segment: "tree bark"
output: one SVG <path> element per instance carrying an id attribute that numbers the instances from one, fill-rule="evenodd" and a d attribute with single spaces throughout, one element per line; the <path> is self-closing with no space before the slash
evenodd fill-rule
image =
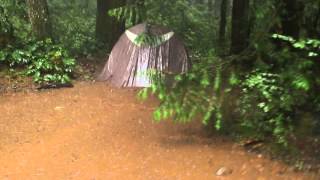
<path id="1" fill-rule="evenodd" d="M 224 46 L 225 44 L 226 30 L 227 18 L 228 2 L 229 4 L 228 0 L 222 0 L 221 5 L 220 18 L 219 35 L 219 45 Z"/>
<path id="2" fill-rule="evenodd" d="M 249 40 L 249 0 L 235 0 L 233 1 L 232 14 L 232 22 L 231 43 L 231 53 L 236 54 L 237 54 L 241 52 L 247 48 Z"/>
<path id="3" fill-rule="evenodd" d="M 96 39 L 104 44 L 108 44 L 111 48 L 123 32 L 125 28 L 125 23 L 121 21 L 118 21 L 116 17 L 111 17 L 108 13 L 109 10 L 120 7 L 125 5 L 126 1 L 124 0 L 97 0 L 97 7 L 96 28 Z"/>
<path id="4" fill-rule="evenodd" d="M 299 16 L 301 15 L 298 5 L 297 0 L 282 0 L 281 4 L 283 8 L 282 7 L 283 10 L 281 14 L 281 18 L 282 28 L 283 34 L 297 38 L 298 38 L 300 33 L 299 20 L 300 20 Z"/>
<path id="5" fill-rule="evenodd" d="M 33 33 L 36 38 L 39 39 L 51 38 L 52 33 L 52 29 L 49 13 L 48 5 L 46 0 L 26 0 L 28 11 L 29 18 L 32 28 Z"/>
<path id="6" fill-rule="evenodd" d="M 207 6 L 208 4 L 208 10 L 210 14 L 213 14 L 212 10 L 213 12 L 213 0 L 208 0 Z"/>

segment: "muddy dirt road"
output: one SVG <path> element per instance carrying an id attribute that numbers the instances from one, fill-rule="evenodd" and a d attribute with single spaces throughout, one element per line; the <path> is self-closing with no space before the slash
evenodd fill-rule
<path id="1" fill-rule="evenodd" d="M 246 180 L 306 179 L 320 179 L 320 177 L 312 174 L 295 173 L 279 162 L 269 160 L 253 154 L 249 154 L 233 143 L 221 137 L 208 138 L 204 135 L 200 125 L 196 123 L 184 125 L 174 125 L 170 122 L 155 123 L 151 122 L 153 109 L 156 105 L 156 101 L 139 102 L 136 98 L 134 90 L 112 88 L 102 83 L 77 83 L 74 88 L 36 92 L 7 94 L 0 97 L 0 179 L 29 179 L 40 180 L 47 179 L 51 180 L 78 179 L 90 180 L 97 179 L 113 179 L 170 180 L 194 180 L 219 179 Z M 215 176 L 215 171 L 224 166 L 232 169 L 232 174 L 222 177 Z"/>

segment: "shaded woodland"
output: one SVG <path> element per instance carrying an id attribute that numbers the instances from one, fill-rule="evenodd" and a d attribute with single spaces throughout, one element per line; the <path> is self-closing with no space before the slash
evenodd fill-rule
<path id="1" fill-rule="evenodd" d="M 63 84 L 71 84 L 79 68 L 78 59 L 87 59 L 86 64 L 96 63 L 90 60 L 98 54 L 106 56 L 125 29 L 141 22 L 164 25 L 174 30 L 185 43 L 193 68 L 187 73 L 176 76 L 174 86 L 168 87 L 160 80 L 153 84 L 152 87 L 141 90 L 139 95 L 143 100 L 151 94 L 155 95 L 161 103 L 154 113 L 155 121 L 170 119 L 177 122 L 188 122 L 200 118 L 210 131 L 222 133 L 240 139 L 247 139 L 267 142 L 285 149 L 285 154 L 290 148 L 295 150 L 302 144 L 307 149 L 319 141 L 320 131 L 320 0 L 197 0 L 67 0 L 0 0 L 0 56 L 1 76 L 30 77 L 34 83 L 40 86 Z M 105 61 L 105 57 L 99 61 Z"/>

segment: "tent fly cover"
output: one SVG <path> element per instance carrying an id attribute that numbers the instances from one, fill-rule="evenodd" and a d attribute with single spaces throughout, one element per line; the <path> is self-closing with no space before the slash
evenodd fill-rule
<path id="1" fill-rule="evenodd" d="M 98 79 L 104 81 L 109 81 L 114 85 L 120 87 L 149 87 L 152 82 L 151 74 L 154 72 L 160 72 L 166 76 L 170 75 L 174 75 L 186 72 L 189 68 L 190 64 L 188 62 L 187 54 L 183 44 L 176 36 L 175 33 L 164 27 L 154 25 L 149 27 L 147 30 L 147 24 L 139 24 L 125 31 L 113 48 L 106 64 Z M 142 40 L 138 40 L 147 32 L 153 37 L 152 43 L 146 43 Z"/>

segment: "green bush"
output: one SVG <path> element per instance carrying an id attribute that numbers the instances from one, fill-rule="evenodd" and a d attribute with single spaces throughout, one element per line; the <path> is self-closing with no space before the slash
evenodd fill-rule
<path id="1" fill-rule="evenodd" d="M 256 70 L 245 76 L 244 80 L 240 83 L 241 91 L 241 95 L 239 99 L 238 109 L 241 116 L 239 124 L 243 127 L 244 132 L 246 136 L 255 136 L 256 138 L 275 137 L 279 143 L 286 144 L 288 135 L 292 132 L 292 117 L 290 117 L 290 113 L 295 105 L 293 99 L 285 85 L 282 83 L 279 75 L 265 72 L 258 70 Z"/>
<path id="2" fill-rule="evenodd" d="M 15 41 L 20 42 L 26 41 L 30 40 L 30 34 L 31 28 L 27 18 L 26 6 L 25 1 L 17 0 L 0 0 L 0 36 L 3 34 L 8 34 L 8 33 L 13 36 Z"/>
<path id="3" fill-rule="evenodd" d="M 67 52 L 62 46 L 56 45 L 49 39 L 42 41 L 32 41 L 27 44 L 22 48 L 18 49 L 15 47 L 9 46 L 5 49 L 0 51 L 0 61 L 6 63 L 13 68 L 19 66 L 26 67 L 26 75 L 32 76 L 35 83 L 42 84 L 63 84 L 70 83 L 72 73 L 75 67 L 75 60 L 69 56 Z"/>
<path id="4" fill-rule="evenodd" d="M 238 106 L 241 117 L 241 124 L 246 130 L 251 136 L 270 137 L 274 137 L 280 143 L 287 144 L 288 138 L 296 136 L 293 130 L 301 127 L 306 125 L 301 123 L 307 113 L 313 115 L 313 122 L 311 128 L 316 128 L 314 125 L 318 123 L 317 115 L 320 111 L 319 104 L 320 96 L 318 92 L 320 85 L 320 78 L 314 75 L 320 73 L 319 63 L 317 60 L 319 56 L 319 49 L 320 45 L 319 40 L 303 39 L 298 41 L 290 37 L 279 35 L 273 35 L 273 37 L 283 43 L 284 48 L 280 51 L 274 50 L 268 53 L 264 52 L 265 56 L 257 60 L 256 70 L 248 74 L 244 75 L 240 84 L 241 92 L 240 102 Z M 309 129 L 312 134 L 313 129 Z"/>
<path id="5" fill-rule="evenodd" d="M 46 84 L 63 84 L 70 83 L 71 80 L 70 77 L 75 67 L 75 59 L 71 58 L 65 49 L 58 45 L 54 45 L 50 39 L 44 41 L 39 41 L 31 48 L 35 48 L 32 54 L 36 54 L 32 58 L 31 62 L 28 66 L 27 74 L 33 77 L 34 82 L 41 84 L 45 83 Z"/>
<path id="6" fill-rule="evenodd" d="M 165 82 L 164 78 L 158 78 L 161 76 L 157 76 L 153 81 L 154 82 L 150 88 L 143 89 L 138 96 L 144 99 L 150 94 L 148 93 L 154 94 L 158 97 L 161 103 L 154 113 L 154 117 L 156 121 L 160 121 L 164 119 L 173 118 L 174 121 L 181 122 L 189 122 L 199 115 L 202 115 L 202 122 L 207 125 L 209 124 L 210 120 L 215 119 L 215 123 L 214 124 L 216 129 L 222 129 L 222 115 L 220 110 L 222 101 L 218 94 L 222 92 L 221 87 L 222 82 L 221 73 L 221 59 L 216 57 L 212 53 L 206 58 L 202 57 L 199 59 L 194 59 L 198 61 L 189 72 L 183 75 L 177 75 L 175 78 L 175 82 L 172 86 L 168 87 Z"/>
<path id="7" fill-rule="evenodd" d="M 3 7 L 0 6 L 0 28 L 1 26 L 0 30 L 0 34 L 4 34 L 8 33 L 12 31 L 12 26 L 10 24 L 9 20 L 8 15 L 5 11 Z"/>
<path id="8" fill-rule="evenodd" d="M 161 79 L 154 84 L 149 88 L 143 90 L 139 93 L 140 97 L 146 98 L 149 92 L 155 94 L 161 102 L 159 106 L 154 113 L 155 120 L 159 121 L 170 118 L 178 122 L 188 122 L 198 117 L 202 117 L 202 122 L 206 125 L 213 125 L 216 129 L 231 130 L 234 134 L 242 136 L 264 139 L 270 139 L 283 145 L 288 145 L 288 140 L 293 138 L 297 135 L 294 130 L 300 128 L 305 115 L 310 114 L 314 116 L 310 131 L 314 132 L 316 128 L 315 124 L 319 124 L 317 116 L 320 112 L 320 97 L 319 93 L 320 85 L 320 78 L 314 75 L 320 73 L 320 65 L 318 60 L 319 54 L 319 40 L 295 40 L 290 38 L 289 44 L 285 43 L 283 48 L 279 52 L 271 42 L 268 44 L 274 48 L 267 48 L 268 52 L 256 51 L 254 56 L 245 57 L 255 62 L 253 71 L 244 71 L 240 68 L 236 70 L 229 70 L 235 67 L 238 57 L 229 60 L 216 57 L 214 53 L 209 53 L 206 58 L 202 57 L 198 59 L 196 56 L 192 57 L 194 64 L 190 72 L 186 74 L 176 76 L 176 81 L 173 87 L 167 87 Z M 231 99 L 236 102 L 234 107 L 228 105 L 228 98 L 237 95 Z M 229 120 L 228 116 L 233 113 L 237 118 Z M 281 41 L 287 42 L 283 36 L 273 36 L 277 38 L 280 37 Z M 245 66 L 244 63 L 236 66 Z"/>
<path id="9" fill-rule="evenodd" d="M 94 14 L 96 13 L 96 1 L 88 1 L 88 5 L 83 1 L 69 1 L 67 2 L 59 0 L 53 0 L 48 2 L 51 14 L 50 13 L 53 25 L 53 34 L 54 40 L 60 43 L 65 47 L 67 47 L 69 52 L 70 52 L 74 55 L 81 56 L 86 56 L 93 53 L 98 50 L 99 45 L 96 40 L 95 35 L 95 28 L 96 18 Z"/>

